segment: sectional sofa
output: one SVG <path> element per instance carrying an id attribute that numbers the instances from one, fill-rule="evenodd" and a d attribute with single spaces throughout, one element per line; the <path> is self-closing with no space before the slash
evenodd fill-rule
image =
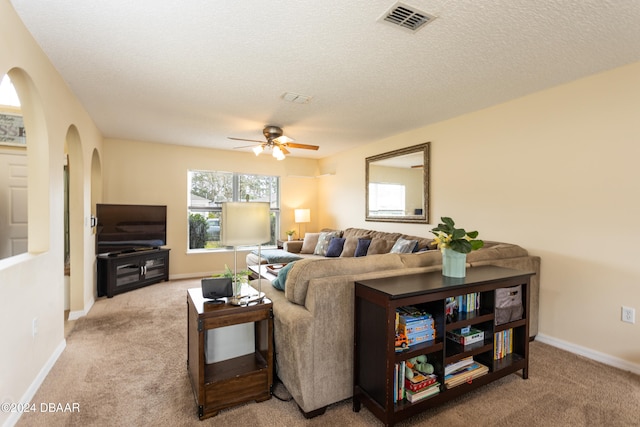
<path id="1" fill-rule="evenodd" d="M 318 254 L 296 254 L 303 259 L 295 261 L 288 271 L 283 291 L 271 286 L 261 286 L 273 303 L 275 332 L 276 374 L 291 394 L 305 416 L 310 417 L 324 413 L 327 405 L 352 397 L 353 358 L 354 281 L 441 270 L 442 257 L 440 251 L 431 248 L 431 239 L 415 238 L 398 234 L 351 228 L 341 233 L 346 248 L 348 239 L 387 240 L 377 247 L 393 248 L 398 239 L 416 240 L 418 252 L 402 253 L 371 253 L 360 257 L 349 256 L 350 246 L 344 256 L 328 257 Z M 467 266 L 471 268 L 481 265 L 494 265 L 535 272 L 531 282 L 530 301 L 530 336 L 535 338 L 538 328 L 538 307 L 540 258 L 529 255 L 525 249 L 513 244 L 494 242 L 485 242 L 485 247 L 467 255 Z M 286 246 L 289 251 L 301 250 L 304 243 L 295 242 Z M 248 262 L 258 262 L 254 256 Z"/>

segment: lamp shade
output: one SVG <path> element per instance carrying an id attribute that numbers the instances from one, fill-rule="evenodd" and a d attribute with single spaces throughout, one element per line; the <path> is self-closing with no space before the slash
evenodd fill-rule
<path id="1" fill-rule="evenodd" d="M 310 210 L 308 209 L 295 209 L 294 211 L 295 223 L 306 223 L 310 222 Z"/>
<path id="2" fill-rule="evenodd" d="M 269 203 L 263 202 L 226 202 L 222 204 L 221 239 L 222 244 L 227 246 L 256 245 L 262 244 L 271 240 L 270 214 L 270 207 Z"/>

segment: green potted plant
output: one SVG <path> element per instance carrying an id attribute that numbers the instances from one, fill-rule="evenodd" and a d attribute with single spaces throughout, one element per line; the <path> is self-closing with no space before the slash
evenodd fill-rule
<path id="1" fill-rule="evenodd" d="M 466 254 L 478 249 L 484 246 L 484 241 L 477 239 L 478 231 L 472 231 L 468 232 L 462 228 L 455 228 L 455 222 L 449 217 L 441 217 L 442 222 L 430 231 L 436 236 L 434 241 L 442 252 L 443 258 L 443 275 L 450 277 L 465 277 L 466 271 Z"/>
<path id="2" fill-rule="evenodd" d="M 289 241 L 293 240 L 293 236 L 295 235 L 296 231 L 292 229 L 293 230 L 288 230 L 284 233 L 286 234 Z"/>
<path id="3" fill-rule="evenodd" d="M 248 283 L 248 277 L 251 271 L 247 270 L 241 270 L 234 274 L 233 270 L 229 266 L 225 264 L 225 271 L 220 274 L 212 276 L 215 277 L 222 277 L 231 278 L 233 282 L 234 286 L 234 295 L 239 295 L 243 283 Z"/>

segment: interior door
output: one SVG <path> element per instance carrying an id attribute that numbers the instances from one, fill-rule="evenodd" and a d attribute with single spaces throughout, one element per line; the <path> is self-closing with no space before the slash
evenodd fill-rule
<path id="1" fill-rule="evenodd" d="M 9 257 L 27 252 L 28 248 L 27 231 L 28 218 L 27 197 L 27 159 L 26 150 L 20 150 L 0 149 L 0 259 Z"/>

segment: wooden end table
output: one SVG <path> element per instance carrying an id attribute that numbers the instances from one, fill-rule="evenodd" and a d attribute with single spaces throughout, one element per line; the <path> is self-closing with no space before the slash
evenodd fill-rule
<path id="1" fill-rule="evenodd" d="M 187 291 L 188 321 L 188 350 L 187 367 L 198 408 L 197 413 L 201 420 L 218 414 L 220 410 L 253 400 L 260 402 L 271 398 L 273 379 L 273 319 L 272 302 L 266 298 L 254 305 L 236 306 L 226 303 L 212 303 L 202 297 L 202 288 L 194 288 Z M 207 330 L 245 323 L 255 323 L 255 352 L 209 364 L 205 361 L 205 334 Z"/>

